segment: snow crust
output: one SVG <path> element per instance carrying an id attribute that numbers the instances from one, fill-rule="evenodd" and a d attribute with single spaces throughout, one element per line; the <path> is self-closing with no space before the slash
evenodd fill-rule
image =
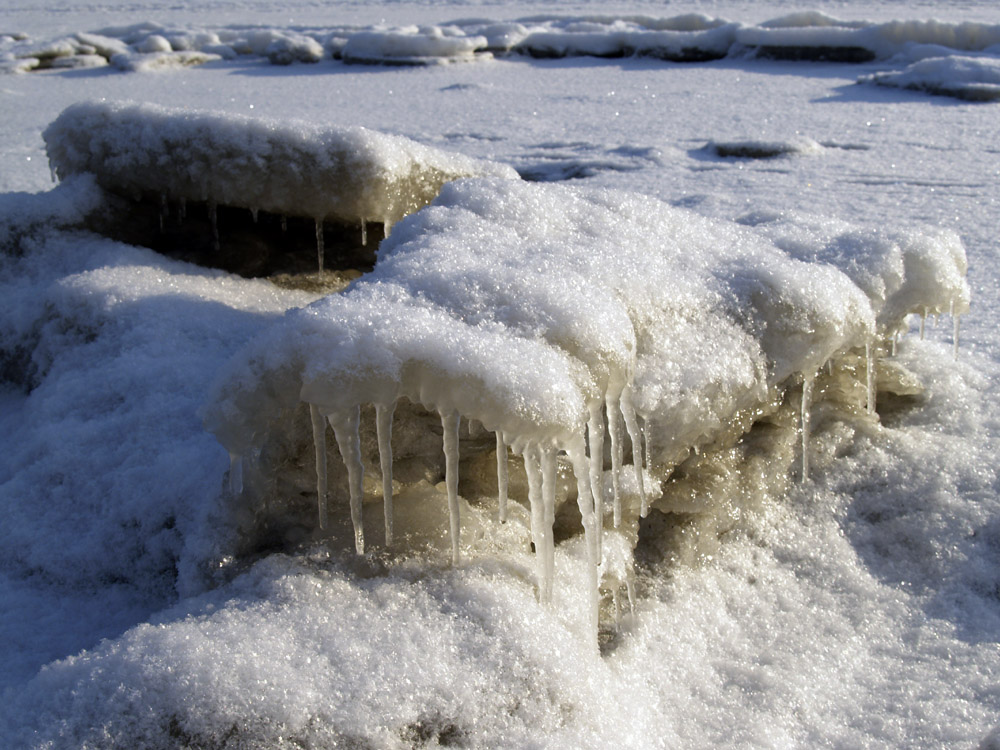
<path id="1" fill-rule="evenodd" d="M 377 220 L 389 226 L 431 200 L 445 182 L 464 176 L 489 174 L 517 177 L 511 168 L 425 147 L 408 139 L 361 128 L 333 128 L 304 123 L 268 121 L 241 116 L 182 110 L 130 103 L 84 102 L 68 107 L 44 132 L 52 172 L 62 178 L 81 173 L 93 174 L 103 187 L 127 195 L 155 194 L 173 200 L 197 201 L 354 224 Z"/>

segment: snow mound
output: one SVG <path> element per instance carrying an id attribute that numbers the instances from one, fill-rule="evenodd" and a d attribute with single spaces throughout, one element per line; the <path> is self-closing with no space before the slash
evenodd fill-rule
<path id="1" fill-rule="evenodd" d="M 644 196 L 479 178 L 448 184 L 432 205 L 403 221 L 382 247 L 377 267 L 346 290 L 292 313 L 238 355 L 216 387 L 204 421 L 233 457 L 232 486 L 251 505 L 273 490 L 275 442 L 311 423 L 322 526 L 333 483 L 348 484 L 356 547 L 363 551 L 362 510 L 365 464 L 381 466 L 389 535 L 393 460 L 389 442 L 396 404 L 416 405 L 441 419 L 454 560 L 459 559 L 458 477 L 459 416 L 496 434 L 501 508 L 507 494 L 506 445 L 524 461 L 542 598 L 551 592 L 552 528 L 557 457 L 574 480 L 592 566 L 599 560 L 606 483 L 616 527 L 645 515 L 662 481 L 692 450 L 738 434 L 783 393 L 811 379 L 825 362 L 869 352 L 869 385 L 872 389 L 871 353 L 911 310 L 947 304 L 957 314 L 967 308 L 964 250 L 954 234 L 878 235 L 805 228 L 792 254 L 778 247 L 763 230 L 709 220 Z M 361 408 L 374 403 L 378 457 L 362 444 Z M 326 422 L 331 424 L 347 471 L 327 473 Z M 605 483 L 605 430 L 610 441 L 610 472 Z M 635 479 L 624 479 L 629 452 Z M 413 416 L 408 406 L 396 425 Z"/>
<path id="2" fill-rule="evenodd" d="M 968 101 L 1000 101 L 1000 58 L 949 56 L 922 60 L 910 65 L 901 71 L 881 73 L 860 77 L 858 82 L 926 92 L 932 94 L 948 96 Z"/>
<path id="3" fill-rule="evenodd" d="M 375 220 L 388 226 L 431 201 L 444 183 L 462 176 L 489 175 L 517 178 L 510 168 L 428 148 L 408 139 L 361 128 L 333 128 L 293 122 L 277 122 L 234 115 L 174 109 L 128 103 L 85 102 L 68 107 L 43 133 L 53 173 L 62 179 L 79 173 L 92 173 L 103 188 L 126 196 L 150 194 L 174 201 L 204 202 L 295 216 L 357 224 Z"/>

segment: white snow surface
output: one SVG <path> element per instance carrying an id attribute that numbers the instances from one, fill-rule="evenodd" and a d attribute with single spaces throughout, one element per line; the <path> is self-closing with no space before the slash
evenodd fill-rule
<path id="1" fill-rule="evenodd" d="M 1000 476 L 1000 351 L 996 220 L 1000 207 L 995 105 L 857 82 L 926 62 L 918 77 L 959 87 L 982 78 L 995 60 L 1000 13 L 994 2 L 816 2 L 746 2 L 478 4 L 235 1 L 35 4 L 1 0 L 0 67 L 29 71 L 0 78 L 0 268 L 5 306 L 0 318 L 0 508 L 1 746 L 18 748 L 327 747 L 995 747 L 1000 726 Z M 655 512 L 642 528 L 606 529 L 601 655 L 590 647 L 583 536 L 559 537 L 551 605 L 537 602 L 527 509 L 512 499 L 506 525 L 487 501 L 460 497 L 464 557 L 450 567 L 446 493 L 426 482 L 395 496 L 397 550 L 372 546 L 363 558 L 306 534 L 301 543 L 233 559 L 235 526 L 256 520 L 228 495 L 229 457 L 201 420 L 251 351 L 272 352 L 275 369 L 303 346 L 278 334 L 307 328 L 327 336 L 337 315 L 360 342 L 405 343 L 360 325 L 369 311 L 411 332 L 432 320 L 420 358 L 458 367 L 478 361 L 507 394 L 518 382 L 507 362 L 531 363 L 523 381 L 560 384 L 570 405 L 596 377 L 551 342 L 576 335 L 617 367 L 640 291 L 663 286 L 663 270 L 646 259 L 657 238 L 684 263 L 670 278 L 669 308 L 698 310 L 674 341 L 635 350 L 632 377 L 649 389 L 636 408 L 683 401 L 682 384 L 751 382 L 773 352 L 806 348 L 735 325 L 721 293 L 772 273 L 795 283 L 788 290 L 884 336 L 908 328 L 879 378 L 903 367 L 914 377 L 913 396 L 880 405 L 881 421 L 830 415 L 817 393 L 808 482 L 735 476 L 723 455 L 711 482 L 691 486 L 690 506 L 710 503 L 714 487 L 746 481 L 767 490 L 724 506 L 724 522 L 671 525 Z M 220 128 L 245 116 L 324 129 L 363 127 L 570 186 L 477 179 L 448 186 L 436 205 L 397 224 L 373 276 L 331 299 L 187 265 L 89 233 L 79 225 L 102 203 L 93 175 L 71 176 L 52 189 L 42 132 L 70 105 L 103 100 L 212 113 Z M 506 51 L 536 32 L 576 40 L 567 55 L 624 37 L 714 33 L 819 45 L 862 39 L 877 59 L 859 64 L 764 59 L 729 46 L 726 60 L 681 65 L 647 57 L 543 59 Z M 477 40 L 476 64 L 378 68 L 336 60 L 353 34 Z M 61 69 L 53 61 L 186 53 L 220 56 L 202 65 L 128 75 L 112 65 Z M 788 144 L 819 143 L 807 158 L 723 159 L 704 144 Z M 713 262 L 738 255 L 737 238 L 764 261 L 726 277 Z M 568 247 L 614 274 L 570 273 L 554 250 Z M 561 275 L 539 277 L 516 237 L 528 238 Z M 444 285 L 462 272 L 518 284 L 514 289 Z M 511 347 L 507 360 L 469 333 L 479 321 Z M 305 352 L 316 373 L 349 361 L 319 348 Z M 456 361 L 440 335 L 446 326 L 477 360 Z M 355 351 L 388 371 L 396 347 Z M 635 545 L 634 614 L 622 588 Z M 577 282 L 591 293 L 575 316 L 567 311 Z M 957 361 L 947 316 L 963 313 Z M 820 326 L 815 362 L 836 337 Z M 511 462 L 511 491 L 526 478 Z M 500 207 L 531 221 L 505 222 Z M 509 294 L 508 319 L 494 301 Z M 722 407 L 709 398 L 694 415 Z M 575 406 L 564 423 L 580 429 Z"/>

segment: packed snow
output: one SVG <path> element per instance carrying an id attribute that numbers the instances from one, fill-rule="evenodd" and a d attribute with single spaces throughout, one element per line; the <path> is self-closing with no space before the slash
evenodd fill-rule
<path id="1" fill-rule="evenodd" d="M 999 50 L 995 3 L 0 3 L 0 745 L 15 747 L 995 747 L 1000 732 L 999 208 L 995 110 L 987 96 Z M 391 234 L 366 227 L 374 264 L 314 273 L 320 218 L 365 226 L 389 218 Z M 214 256 L 269 243 L 308 244 L 310 266 L 259 279 L 218 271 Z M 155 252 L 167 235 L 207 250 L 198 256 Z"/>

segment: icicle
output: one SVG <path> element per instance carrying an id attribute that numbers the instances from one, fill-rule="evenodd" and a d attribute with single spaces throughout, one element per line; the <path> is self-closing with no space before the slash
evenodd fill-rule
<path id="1" fill-rule="evenodd" d="M 604 507 L 603 491 L 604 441 L 604 417 L 601 402 L 595 401 L 589 405 L 590 416 L 587 427 L 587 437 L 590 451 L 589 462 L 589 475 L 595 515 L 595 532 L 597 551 L 597 564 L 601 564 L 603 543 Z"/>
<path id="2" fill-rule="evenodd" d="M 165 193 L 161 193 L 160 198 L 159 223 L 159 229 L 162 234 L 165 228 L 165 220 L 169 215 L 169 207 L 168 198 Z"/>
<path id="3" fill-rule="evenodd" d="M 827 372 L 828 376 L 833 376 L 833 362 L 832 358 L 827 360 Z"/>
<path id="4" fill-rule="evenodd" d="M 258 208 L 254 207 L 249 209 L 251 213 L 253 223 L 256 224 L 258 223 Z"/>
<path id="5" fill-rule="evenodd" d="M 384 237 L 388 238 L 391 232 L 392 226 L 392 221 L 388 218 L 383 218 Z"/>
<path id="6" fill-rule="evenodd" d="M 316 466 L 319 525 L 321 529 L 326 529 L 328 520 L 328 484 L 326 438 L 326 421 L 316 405 L 310 403 L 310 414 L 314 443 Z"/>
<path id="7" fill-rule="evenodd" d="M 870 341 L 866 346 L 867 399 L 867 405 L 866 410 L 869 415 L 874 415 L 876 408 L 876 388 L 875 365 L 874 355 Z"/>
<path id="8" fill-rule="evenodd" d="M 522 455 L 528 482 L 528 494 L 530 510 L 530 523 L 532 542 L 534 546 L 535 554 L 539 601 L 543 601 L 545 571 L 543 530 L 544 522 L 544 509 L 542 495 L 542 475 L 540 461 L 540 450 L 535 446 L 526 446 Z"/>
<path id="9" fill-rule="evenodd" d="M 213 201 L 209 201 L 208 206 L 209 218 L 211 227 L 213 246 L 213 250 L 218 253 L 220 249 L 220 240 L 218 224 L 217 204 Z"/>
<path id="10" fill-rule="evenodd" d="M 339 450 L 347 469 L 349 485 L 351 516 L 355 537 L 356 550 L 358 554 L 364 554 L 364 534 L 362 513 L 364 468 L 362 461 L 360 441 L 360 407 L 356 407 L 346 414 L 330 415 L 329 421 L 334 431 Z"/>
<path id="11" fill-rule="evenodd" d="M 376 404 L 376 426 L 381 468 L 384 506 L 385 540 L 386 546 L 391 546 L 393 541 L 393 502 L 392 479 L 392 456 L 391 443 L 392 423 L 395 407 L 395 403 L 388 407 L 380 404 Z"/>
<path id="12" fill-rule="evenodd" d="M 626 590 L 629 606 L 629 611 L 632 616 L 634 616 L 635 612 L 634 576 L 631 568 L 627 573 L 625 582 Z"/>
<path id="13" fill-rule="evenodd" d="M 608 425 L 608 431 L 611 442 L 613 505 L 613 522 L 615 528 L 620 528 L 622 511 L 621 504 L 620 480 L 623 458 L 623 451 L 620 420 L 621 414 L 619 395 L 608 393 L 606 397 L 606 410 Z"/>
<path id="14" fill-rule="evenodd" d="M 924 341 L 925 333 L 926 317 L 927 315 L 926 308 L 921 312 L 919 330 L 919 339 Z"/>
<path id="15" fill-rule="evenodd" d="M 318 266 L 318 271 L 321 272 L 324 270 L 324 256 L 325 252 L 324 243 L 324 239 L 323 220 L 317 218 L 315 221 L 315 230 L 317 250 Z"/>
<path id="16" fill-rule="evenodd" d="M 800 481 L 803 483 L 808 480 L 809 470 L 809 455 L 808 446 L 810 434 L 810 412 L 813 386 L 814 380 L 814 376 L 804 376 L 802 388 L 801 411 L 801 446 L 802 456 Z"/>
<path id="17" fill-rule="evenodd" d="M 367 246 L 367 224 L 366 219 L 362 218 L 361 221 L 361 242 L 363 246 Z"/>
<path id="18" fill-rule="evenodd" d="M 597 531 L 597 520 L 593 500 L 594 495 L 590 483 L 591 466 L 586 455 L 584 438 L 580 435 L 567 449 L 577 483 L 577 500 L 583 524 L 587 549 L 588 597 L 590 626 L 595 646 L 597 642 L 599 615 L 599 551 Z M 598 417 L 602 416 L 598 407 Z"/>
<path id="19" fill-rule="evenodd" d="M 496 433 L 496 442 L 497 464 L 498 488 L 499 519 L 501 523 L 506 522 L 507 518 L 508 486 L 508 466 L 507 447 L 502 432 L 498 430 Z"/>
<path id="20" fill-rule="evenodd" d="M 623 390 L 620 400 L 620 406 L 628 434 L 632 443 L 633 465 L 640 498 L 640 516 L 644 518 L 648 515 L 648 503 L 644 485 L 644 480 L 642 468 L 642 442 L 634 407 L 631 400 L 631 389 L 627 387 Z"/>
<path id="21" fill-rule="evenodd" d="M 450 528 L 452 547 L 452 561 L 454 566 L 460 562 L 460 513 L 458 497 L 459 463 L 459 434 L 460 416 L 457 411 L 447 415 L 440 413 L 443 432 L 443 448 L 446 460 L 446 478 L 450 515 Z"/>
<path id="22" fill-rule="evenodd" d="M 280 222 L 281 230 L 283 233 L 287 232 L 287 215 L 282 214 L 280 218 Z"/>
<path id="23" fill-rule="evenodd" d="M 554 578 L 554 534 L 553 529 L 555 516 L 556 472 L 556 449 L 551 447 L 540 449 L 540 456 L 542 480 L 543 524 L 542 528 L 544 577 L 541 583 L 542 595 L 540 599 L 544 602 L 551 602 Z"/>
<path id="24" fill-rule="evenodd" d="M 897 354 L 899 335 L 898 331 L 893 333 L 891 344 L 891 356 L 896 358 Z"/>
<path id="25" fill-rule="evenodd" d="M 243 459 L 240 455 L 230 453 L 229 485 L 231 494 L 235 497 L 242 495 L 243 489 Z"/>

